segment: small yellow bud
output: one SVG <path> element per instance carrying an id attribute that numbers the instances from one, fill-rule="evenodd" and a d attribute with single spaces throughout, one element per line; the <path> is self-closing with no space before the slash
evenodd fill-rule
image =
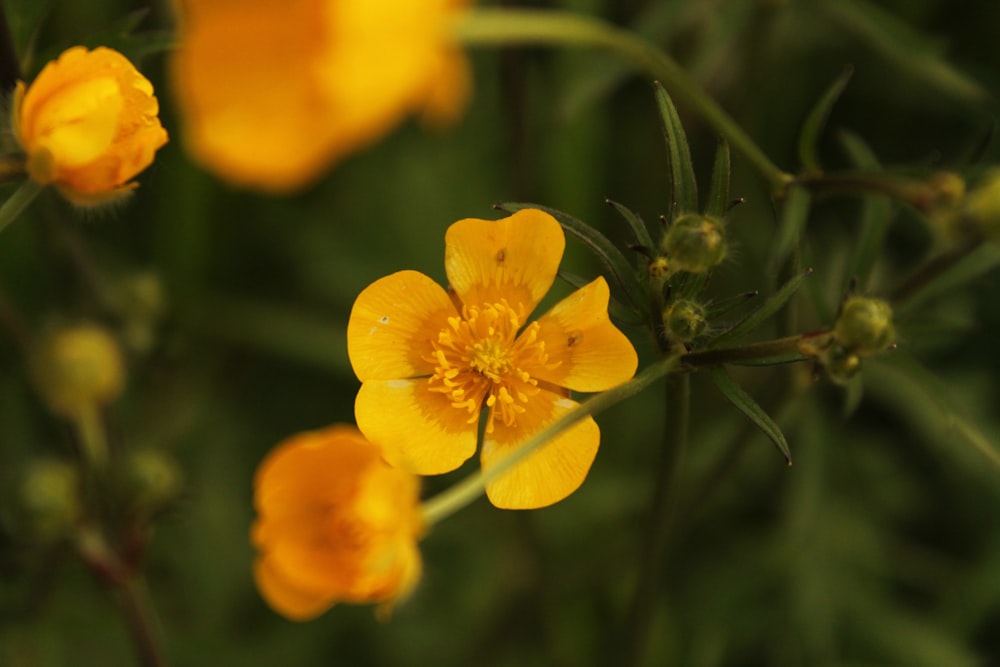
<path id="1" fill-rule="evenodd" d="M 47 541 L 67 535 L 79 515 L 80 510 L 79 493 L 79 481 L 77 471 L 70 463 L 54 459 L 40 459 L 31 463 L 23 475 L 19 488 L 19 513 L 26 531 L 35 537 Z"/>
<path id="2" fill-rule="evenodd" d="M 670 274 L 670 267 L 667 258 L 660 256 L 651 260 L 648 265 L 648 274 L 652 281 L 656 283 L 662 283 Z"/>
<path id="3" fill-rule="evenodd" d="M 893 313 L 888 303 L 879 299 L 855 296 L 848 299 L 844 304 L 834 327 L 833 333 L 836 343 L 845 348 L 850 352 L 862 357 L 871 356 L 886 349 L 895 340 L 895 332 L 892 320 Z"/>
<path id="4" fill-rule="evenodd" d="M 95 324 L 86 323 L 55 330 L 44 337 L 34 352 L 32 362 L 35 379 L 40 392 L 52 411 L 65 417 L 73 418 L 94 407 L 108 404 L 120 394 L 124 383 L 124 363 L 118 346 L 111 334 L 102 327 Z"/>
<path id="5" fill-rule="evenodd" d="M 695 302 L 683 298 L 672 303 L 663 310 L 663 322 L 666 330 L 671 339 L 682 342 L 687 342 L 696 338 L 704 332 L 707 326 L 704 308 Z"/>
<path id="6" fill-rule="evenodd" d="M 727 253 L 727 248 L 722 221 L 712 217 L 695 214 L 686 214 L 677 219 L 666 232 L 661 245 L 664 253 L 668 259 L 673 272 L 682 271 L 693 273 L 704 273 L 722 262 Z"/>
<path id="7" fill-rule="evenodd" d="M 83 206 L 101 204 L 127 195 L 136 186 L 132 179 L 152 163 L 155 152 L 167 142 L 167 135 L 158 118 L 159 107 L 150 82 L 119 52 L 102 46 L 90 51 L 79 45 L 67 50 L 44 67 L 29 87 L 18 81 L 13 100 L 12 123 L 15 137 L 26 154 L 26 170 L 31 179 L 42 185 L 54 184 L 70 201 Z"/>

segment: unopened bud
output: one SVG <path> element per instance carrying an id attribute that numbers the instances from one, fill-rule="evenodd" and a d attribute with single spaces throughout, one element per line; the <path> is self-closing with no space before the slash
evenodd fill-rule
<path id="1" fill-rule="evenodd" d="M 182 474 L 177 462 L 167 453 L 161 450 L 149 448 L 130 451 L 125 470 L 125 490 L 132 507 L 141 514 L 150 514 L 161 510 L 177 497 L 182 485 Z"/>
<path id="2" fill-rule="evenodd" d="M 848 299 L 843 305 L 833 331 L 835 342 L 850 351 L 862 357 L 871 356 L 885 350 L 895 340 L 895 332 L 892 319 L 893 315 L 891 307 L 884 300 L 856 296 Z"/>
<path id="3" fill-rule="evenodd" d="M 862 369 L 862 358 L 855 352 L 835 342 L 825 350 L 820 359 L 830 379 L 837 384 L 845 384 Z"/>
<path id="4" fill-rule="evenodd" d="M 33 372 L 40 392 L 53 412 L 68 417 L 75 417 L 85 410 L 110 403 L 120 394 L 124 383 L 124 363 L 118 346 L 111 334 L 101 326 L 87 323 L 58 329 L 44 336 L 33 355 Z"/>
<path id="5" fill-rule="evenodd" d="M 687 342 L 696 338 L 705 331 L 707 324 L 704 308 L 691 300 L 681 299 L 671 303 L 663 310 L 663 321 L 665 329 L 672 340 Z"/>
<path id="6" fill-rule="evenodd" d="M 77 470 L 70 463 L 54 459 L 40 459 L 31 463 L 23 475 L 19 489 L 19 512 L 25 531 L 34 537 L 47 542 L 67 535 L 78 517 L 80 512 L 79 481 Z"/>
<path id="7" fill-rule="evenodd" d="M 1000 169 L 988 171 L 965 197 L 956 214 L 951 217 L 951 230 L 954 236 L 972 236 L 994 239 L 1000 238 Z"/>
<path id="8" fill-rule="evenodd" d="M 693 273 L 705 273 L 723 261 L 727 253 L 727 248 L 722 221 L 712 217 L 695 214 L 687 214 L 678 218 L 667 231 L 662 242 L 662 250 L 669 260 L 671 272 L 682 271 Z"/>

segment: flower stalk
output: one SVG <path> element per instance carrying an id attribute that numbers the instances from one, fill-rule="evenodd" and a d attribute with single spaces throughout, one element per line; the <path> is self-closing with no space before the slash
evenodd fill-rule
<path id="1" fill-rule="evenodd" d="M 531 44 L 577 46 L 604 49 L 629 61 L 657 79 L 672 96 L 686 104 L 728 141 L 732 148 L 746 159 L 767 182 L 773 193 L 782 194 L 793 177 L 776 166 L 760 148 L 726 112 L 692 80 L 676 62 L 657 47 L 634 34 L 597 19 L 567 12 L 495 9 L 478 9 L 461 15 L 454 27 L 455 34 L 460 41 L 470 45 Z"/>
<path id="2" fill-rule="evenodd" d="M 530 438 L 519 448 L 486 472 L 476 473 L 425 502 L 421 508 L 425 525 L 429 527 L 468 505 L 484 493 L 487 484 L 501 476 L 564 431 L 584 418 L 595 415 L 637 394 L 656 381 L 676 371 L 680 365 L 680 356 L 672 355 L 655 362 L 629 381 L 614 388 L 593 396 Z"/>

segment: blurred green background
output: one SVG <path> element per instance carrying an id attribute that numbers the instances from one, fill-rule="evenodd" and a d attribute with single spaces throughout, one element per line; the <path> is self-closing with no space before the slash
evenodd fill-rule
<path id="1" fill-rule="evenodd" d="M 167 452 L 183 470 L 182 494 L 157 519 L 145 569 L 170 665 L 614 665 L 624 650 L 665 410 L 660 386 L 600 416 L 603 446 L 588 480 L 576 494 L 554 507 L 527 513 L 501 512 L 483 500 L 434 528 L 422 544 L 426 571 L 417 592 L 384 624 L 366 607 L 340 606 L 306 625 L 286 621 L 265 607 L 250 581 L 251 475 L 271 446 L 292 433 L 352 419 L 357 383 L 347 362 L 344 329 L 354 296 L 374 279 L 403 268 L 417 269 L 443 282 L 443 233 L 450 223 L 464 217 L 496 217 L 494 202 L 533 201 L 566 211 L 625 243 L 628 229 L 603 200 L 621 201 L 652 223 L 670 208 L 666 156 L 649 80 L 604 54 L 534 48 L 471 51 L 476 85 L 471 106 L 456 128 L 428 135 L 412 120 L 370 150 L 336 166 L 318 185 L 294 197 L 270 198 L 225 187 L 186 161 L 161 52 L 140 60 L 156 87 L 171 142 L 142 176 L 138 194 L 118 210 L 84 215 L 47 195 L 0 238 L 0 294 L 34 332 L 54 321 L 88 317 L 150 338 L 130 351 L 128 393 L 109 410 L 113 441 Z M 700 377 L 693 378 L 692 442 L 679 477 L 679 508 L 661 567 L 647 665 L 892 665 L 947 667 L 1000 665 L 1000 473 L 960 435 L 966 423 L 998 443 L 1000 271 L 993 269 L 900 315 L 899 348 L 865 367 L 861 406 L 847 419 L 845 390 L 785 368 L 740 369 L 733 374 L 781 422 L 792 448 L 792 468 Z M 842 131 L 863 138 L 885 166 L 918 175 L 945 168 L 969 174 L 1000 157 L 992 132 L 1000 83 L 1000 4 L 986 0 L 571 0 L 516 4 L 577 10 L 632 27 L 669 51 L 746 129 L 780 167 L 795 172 L 797 132 L 810 108 L 848 64 L 855 72 L 820 143 L 824 165 L 846 167 Z M 0 530 L 0 664 L 4 667 L 130 665 L 136 661 L 115 602 L 63 544 L 37 545 L 11 527 Z M 41 17 L 33 68 L 71 44 L 109 42 L 140 53 L 171 27 L 166 2 L 4 0 L 19 48 Z M 5 516 L 15 503 L 18 473 L 37 456 L 73 456 L 67 426 L 49 415 L 32 390 L 19 349 L 4 332 L 0 337 L 0 473 Z M 730 217 L 732 256 L 715 274 L 708 294 L 720 298 L 756 288 L 768 295 L 779 280 L 769 261 L 778 215 L 759 179 L 734 156 L 733 196 L 746 200 Z M 864 210 L 856 197 L 818 200 L 801 253 L 815 271 L 801 297 L 803 330 L 823 328 L 848 284 L 845 266 Z M 942 248 L 918 213 L 884 202 L 894 219 L 869 292 L 883 296 L 920 262 Z M 717 138 L 682 107 L 703 191 Z M 593 276 L 601 267 L 571 238 L 565 268 Z M 132 293 L 152 272 L 162 289 L 162 312 Z M 476 469 L 473 460 L 461 472 L 425 481 L 426 496 Z M 144 8 L 138 39 L 121 37 L 122 18 Z M 654 356 L 645 331 L 626 328 L 647 364 Z M 913 381 L 912 358 L 929 368 L 935 383 Z"/>

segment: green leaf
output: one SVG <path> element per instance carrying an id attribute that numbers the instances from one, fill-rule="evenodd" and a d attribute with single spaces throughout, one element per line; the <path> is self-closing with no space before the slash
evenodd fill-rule
<path id="1" fill-rule="evenodd" d="M 861 226 L 860 237 L 856 243 L 847 263 L 847 281 L 857 279 L 858 288 L 862 292 L 866 291 L 874 265 L 881 252 L 892 218 L 893 208 L 891 200 L 886 196 L 870 194 L 862 198 Z M 869 172 L 878 172 L 882 170 L 879 161 L 864 140 L 851 132 L 841 132 L 839 138 L 842 146 L 853 164 L 860 169 Z"/>
<path id="2" fill-rule="evenodd" d="M 718 144 L 714 161 L 705 213 L 711 216 L 722 218 L 727 212 L 730 206 L 730 181 L 731 167 L 730 152 L 728 142 L 720 138 Z"/>
<path id="3" fill-rule="evenodd" d="M 784 203 L 777 233 L 771 253 L 770 265 L 776 273 L 784 263 L 793 249 L 798 243 L 799 239 L 806 227 L 811 206 L 811 195 L 804 187 L 791 187 Z"/>
<path id="4" fill-rule="evenodd" d="M 953 433 L 1000 471 L 1000 450 L 978 428 L 959 412 L 950 399 L 952 391 L 913 357 L 898 349 L 867 362 L 864 372 L 867 386 L 882 399 L 894 407 L 910 421 L 915 430 L 937 432 L 943 442 L 954 443 L 956 439 L 948 436 Z"/>
<path id="5" fill-rule="evenodd" d="M 812 269 L 808 269 L 791 279 L 755 310 L 750 313 L 730 329 L 713 339 L 707 347 L 709 349 L 715 349 L 726 343 L 736 340 L 756 329 L 769 317 L 779 310 L 799 288 L 804 279 L 812 273 Z"/>
<path id="6" fill-rule="evenodd" d="M 818 157 L 818 145 L 819 139 L 833 106 L 842 94 L 853 74 L 853 68 L 849 66 L 844 71 L 828 88 L 806 118 L 801 131 L 798 144 L 799 158 L 806 172 L 818 173 L 822 171 Z"/>
<path id="7" fill-rule="evenodd" d="M 176 35 L 171 30 L 152 30 L 137 32 L 139 27 L 149 14 L 150 9 L 139 9 L 131 12 L 107 26 L 99 32 L 76 42 L 89 48 L 104 46 L 117 50 L 136 65 L 145 57 L 172 49 L 176 46 Z M 42 63 L 55 59 L 64 50 L 65 44 L 46 50 L 41 56 Z"/>
<path id="8" fill-rule="evenodd" d="M 667 146 L 671 184 L 673 209 L 670 217 L 672 221 L 678 214 L 698 212 L 697 188 L 687 138 L 675 107 L 668 93 L 659 82 L 654 82 L 654 90 L 663 126 L 663 131 Z"/>
<path id="9" fill-rule="evenodd" d="M 25 72 L 31 69 L 33 64 L 33 46 L 35 42 L 43 21 L 50 10 L 51 0 L 4 0 L 3 5 L 6 9 L 6 16 L 15 51 L 20 61 L 22 71 L 21 79 L 26 78 Z"/>
<path id="10" fill-rule="evenodd" d="M 646 225 L 640 216 L 621 204 L 607 198 L 605 202 L 614 208 L 628 223 L 638 244 L 651 249 L 655 248 L 655 244 L 650 234 Z"/>
<path id="11" fill-rule="evenodd" d="M 772 441 L 784 457 L 788 465 L 792 464 L 789 446 L 780 428 L 777 424 L 750 395 L 745 392 L 729 375 L 723 366 L 713 368 L 710 372 L 712 379 L 718 389 L 731 403 Z"/>
<path id="12" fill-rule="evenodd" d="M 965 256 L 929 281 L 893 304 L 897 316 L 910 312 L 928 301 L 976 280 L 1000 266 L 1000 247 L 991 243 L 984 243 Z"/>
<path id="13" fill-rule="evenodd" d="M 622 253 L 607 237 L 591 226 L 563 212 L 536 204 L 517 202 L 507 202 L 495 205 L 497 209 L 511 213 L 530 208 L 542 210 L 553 216 L 567 232 L 581 240 L 602 262 L 607 268 L 613 281 L 622 288 L 630 301 L 641 312 L 645 312 L 647 302 L 645 289 L 640 283 L 632 266 Z"/>
<path id="14" fill-rule="evenodd" d="M 969 102 L 981 103 L 989 100 L 989 94 L 980 84 L 952 66 L 945 60 L 943 44 L 934 42 L 887 11 L 870 2 L 859 0 L 836 0 L 822 4 L 823 9 L 838 22 L 863 39 L 903 74 L 922 84 L 925 96 L 944 93 Z"/>

